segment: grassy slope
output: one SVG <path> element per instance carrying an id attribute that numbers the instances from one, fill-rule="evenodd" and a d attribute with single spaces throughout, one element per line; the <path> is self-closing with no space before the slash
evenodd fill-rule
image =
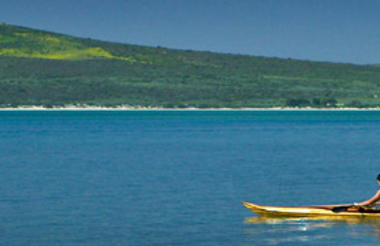
<path id="1" fill-rule="evenodd" d="M 45 105 L 84 104 L 114 106 L 122 104 L 148 106 L 181 107 L 268 107 L 292 105 L 321 107 L 338 105 L 347 106 L 380 106 L 380 66 L 364 66 L 305 61 L 203 52 L 176 50 L 129 45 L 85 39 L 9 25 L 0 25 L 0 106 L 35 105 Z"/>

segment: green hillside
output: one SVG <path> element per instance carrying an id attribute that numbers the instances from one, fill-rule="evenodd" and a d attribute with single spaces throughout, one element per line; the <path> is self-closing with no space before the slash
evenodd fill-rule
<path id="1" fill-rule="evenodd" d="M 380 107 L 380 66 L 365 66 L 261 57 L 168 49 L 160 47 L 148 47 L 107 42 L 81 38 L 4 24 L 0 24 L 0 107 L 27 105 L 61 106 L 71 104 L 84 105 L 115 106 L 122 105 L 164 107 L 172 108 L 199 107 L 203 108 L 212 107 L 281 107 L 285 106 L 340 107 Z"/>

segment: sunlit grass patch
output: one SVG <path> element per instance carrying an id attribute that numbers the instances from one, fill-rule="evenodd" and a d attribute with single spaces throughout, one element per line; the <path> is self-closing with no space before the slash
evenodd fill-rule
<path id="1" fill-rule="evenodd" d="M 50 59 L 66 60 L 67 59 L 75 60 L 80 59 L 100 58 L 115 59 L 122 60 L 132 62 L 137 62 L 136 58 L 130 57 L 122 57 L 114 56 L 109 52 L 99 47 L 93 47 L 95 48 L 77 49 L 73 49 L 61 51 L 53 51 L 45 50 L 42 52 L 37 50 L 9 48 L 7 49 L 0 49 L 0 55 L 5 56 L 10 56 L 31 58 Z"/>
<path id="2" fill-rule="evenodd" d="M 141 57 L 137 55 L 131 56 L 123 54 L 124 55 L 115 55 L 110 51 L 102 47 L 89 45 L 82 40 L 73 38 L 73 37 L 40 31 L 29 30 L 22 28 L 17 28 L 13 30 L 12 29 L 2 32 L 0 31 L 0 56 L 33 58 L 61 60 L 75 60 L 99 58 L 108 59 L 113 59 L 125 61 L 132 63 L 152 64 L 152 60 L 148 57 Z"/>

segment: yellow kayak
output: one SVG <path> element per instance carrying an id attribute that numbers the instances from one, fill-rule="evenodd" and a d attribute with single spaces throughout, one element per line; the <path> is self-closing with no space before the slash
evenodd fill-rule
<path id="1" fill-rule="evenodd" d="M 337 216 L 341 217 L 342 216 L 370 217 L 375 217 L 380 218 L 380 210 L 362 209 L 350 209 L 351 205 L 347 204 L 335 205 L 306 206 L 281 207 L 277 206 L 265 206 L 251 203 L 243 201 L 243 205 L 252 211 L 260 215 L 271 216 L 286 216 L 307 217 L 311 217 L 320 216 L 324 217 Z M 336 208 L 346 208 L 341 210 Z"/>

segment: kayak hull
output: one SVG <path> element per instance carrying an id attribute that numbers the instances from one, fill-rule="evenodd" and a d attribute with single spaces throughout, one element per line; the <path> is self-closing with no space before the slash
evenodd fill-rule
<path id="1" fill-rule="evenodd" d="M 247 202 L 243 201 L 243 205 L 252 211 L 260 215 L 271 216 L 282 216 L 287 217 L 291 216 L 300 217 L 339 217 L 346 216 L 365 217 L 369 217 L 380 218 L 380 212 L 364 212 L 354 211 L 334 212 L 330 209 L 341 206 L 343 205 L 329 205 L 313 206 L 291 207 L 267 206 L 260 205 Z"/>

